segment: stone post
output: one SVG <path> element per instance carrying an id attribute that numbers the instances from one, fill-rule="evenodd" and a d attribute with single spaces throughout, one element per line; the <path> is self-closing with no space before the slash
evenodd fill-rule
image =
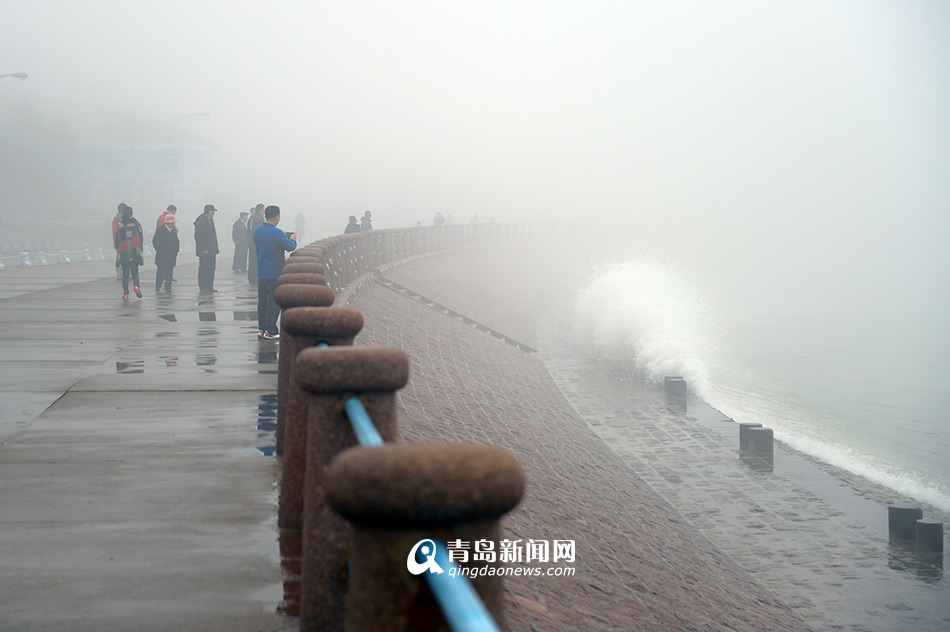
<path id="1" fill-rule="evenodd" d="M 914 541 L 916 537 L 916 521 L 923 518 L 923 510 L 918 506 L 907 504 L 888 505 L 888 516 L 889 538 L 892 541 Z"/>
<path id="2" fill-rule="evenodd" d="M 739 424 L 739 443 L 740 453 L 745 453 L 749 451 L 749 430 L 753 428 L 759 428 L 763 427 L 761 423 L 743 422 Z"/>
<path id="3" fill-rule="evenodd" d="M 474 560 L 475 542 L 486 541 L 496 553 L 500 550 L 499 519 L 519 503 L 524 489 L 524 473 L 517 460 L 509 452 L 486 446 L 450 444 L 406 444 L 348 450 L 337 457 L 327 472 L 327 496 L 332 507 L 353 524 L 352 565 L 345 605 L 345 629 L 349 632 L 398 632 L 448 630 L 445 619 L 422 574 L 412 575 L 407 568 L 407 559 L 420 540 L 436 538 L 448 543 L 460 540 L 469 546 L 463 567 L 500 567 L 499 561 Z M 496 622 L 502 629 L 504 584 L 500 576 L 473 577 L 472 584 Z"/>
<path id="4" fill-rule="evenodd" d="M 917 553 L 932 554 L 942 554 L 944 550 L 943 522 L 935 520 L 928 520 L 920 518 L 916 520 L 916 529 L 915 533 L 916 539 L 915 546 Z"/>
<path id="5" fill-rule="evenodd" d="M 306 455 L 306 439 L 308 412 L 308 398 L 294 378 L 294 361 L 300 352 L 324 342 L 332 346 L 352 346 L 355 337 L 363 326 L 363 316 L 358 310 L 347 308 L 319 307 L 295 307 L 281 313 L 281 360 L 286 360 L 287 369 L 290 374 L 287 381 L 288 385 L 284 407 L 278 399 L 278 441 L 283 446 L 279 489 L 278 526 L 283 529 L 301 529 L 303 525 L 303 490 Z"/>
<path id="6" fill-rule="evenodd" d="M 283 266 L 282 274 L 297 274 L 301 273 L 308 274 L 318 274 L 324 276 L 326 271 L 324 265 L 309 259 L 305 259 L 298 262 L 290 261 Z"/>
<path id="7" fill-rule="evenodd" d="M 298 354 L 293 367 L 294 380 L 309 396 L 309 415 L 306 434 L 307 447 L 304 486 L 303 553 L 301 576 L 300 627 L 302 632 L 343 629 L 343 608 L 344 582 L 351 528 L 328 506 L 325 489 L 325 471 L 331 460 L 342 450 L 356 445 L 356 439 L 342 406 L 345 396 L 358 395 L 384 442 L 396 439 L 395 391 L 404 386 L 408 378 L 409 362 L 405 352 L 395 347 L 344 347 L 307 348 Z"/>
<path id="8" fill-rule="evenodd" d="M 327 307 L 332 305 L 335 300 L 335 295 L 327 286 L 316 284 L 280 284 L 275 288 L 274 297 L 276 302 L 282 311 L 297 307 Z M 289 390 L 289 378 L 291 371 L 291 363 L 299 350 L 291 334 L 289 339 L 282 335 L 279 341 L 277 402 L 278 404 L 276 442 L 276 454 L 281 455 L 283 451 L 283 428 L 287 402 L 287 394 Z"/>
<path id="9" fill-rule="evenodd" d="M 762 471 L 769 472 L 773 471 L 774 463 L 773 432 L 772 428 L 758 427 L 748 428 L 748 437 L 749 445 L 748 458 L 750 467 L 757 470 Z"/>
<path id="10" fill-rule="evenodd" d="M 686 381 L 681 377 L 664 377 L 665 400 L 668 405 L 680 408 L 685 412 L 687 409 L 687 402 L 688 386 Z"/>

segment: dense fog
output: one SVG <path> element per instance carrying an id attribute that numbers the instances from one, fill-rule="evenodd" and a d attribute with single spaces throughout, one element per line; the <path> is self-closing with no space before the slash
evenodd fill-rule
<path id="1" fill-rule="evenodd" d="M 288 216 L 304 215 L 308 240 L 342 232 L 348 216 L 372 209 L 377 229 L 428 223 L 438 210 L 456 222 L 576 218 L 593 233 L 623 239 L 632 251 L 647 252 L 729 285 L 733 295 L 781 281 L 832 296 L 846 287 L 878 285 L 931 300 L 925 308 L 944 307 L 949 273 L 942 241 L 950 234 L 950 5 L 943 1 L 721 2 L 483 2 L 467 5 L 437 2 L 150 2 L 44 0 L 4 6 L 0 74 L 26 72 L 28 79 L 0 78 L 0 230 L 10 242 L 43 224 L 30 218 L 66 219 L 82 226 L 110 220 L 119 201 L 132 203 L 140 217 L 154 218 L 171 202 L 190 223 L 203 202 L 214 202 L 225 225 L 258 202 L 280 205 Z M 164 173 L 146 183 L 139 164 L 137 186 L 95 192 L 89 183 L 89 129 L 123 130 L 131 123 L 155 126 L 152 140 L 127 140 L 169 154 Z M 187 168 L 185 155 L 167 150 L 188 143 L 200 149 L 200 200 L 177 199 L 175 178 Z"/>

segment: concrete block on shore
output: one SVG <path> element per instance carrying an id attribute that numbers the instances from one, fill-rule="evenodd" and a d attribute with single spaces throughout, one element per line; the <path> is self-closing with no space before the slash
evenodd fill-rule
<path id="1" fill-rule="evenodd" d="M 906 504 L 888 505 L 888 518 L 889 536 L 892 541 L 913 541 L 916 537 L 916 522 L 923 517 L 923 512 L 921 508 L 915 505 Z"/>
<path id="2" fill-rule="evenodd" d="M 687 401 L 688 385 L 684 378 L 676 376 L 669 376 L 664 378 L 665 397 L 667 405 L 676 407 L 686 411 L 687 409 Z"/>

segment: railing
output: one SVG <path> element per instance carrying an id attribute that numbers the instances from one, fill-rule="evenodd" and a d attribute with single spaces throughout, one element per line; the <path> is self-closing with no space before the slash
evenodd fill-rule
<path id="1" fill-rule="evenodd" d="M 457 565 L 450 559 L 445 543 L 433 537 L 436 563 L 446 571 L 442 573 L 426 573 L 425 578 L 444 615 L 452 630 L 456 632 L 499 632 L 499 629 L 483 603 L 466 577 L 458 574 Z M 346 415 L 350 422 L 358 443 L 362 446 L 382 446 L 383 441 L 358 397 L 351 395 L 344 400 L 343 404 Z M 317 347 L 329 347 L 324 343 L 319 343 Z"/>
<path id="2" fill-rule="evenodd" d="M 499 540 L 499 518 L 519 502 L 525 481 L 520 466 L 511 454 L 488 446 L 405 444 L 397 442 L 395 394 L 408 380 L 408 357 L 399 348 L 352 346 L 363 322 L 358 310 L 333 306 L 340 291 L 354 291 L 362 276 L 423 254 L 500 239 L 516 239 L 541 234 L 539 226 L 490 223 L 369 232 L 332 238 L 308 245 L 290 256 L 274 295 L 282 309 L 278 380 L 277 452 L 280 463 L 278 521 L 285 578 L 285 608 L 303 630 L 446 629 L 469 632 L 496 631 L 503 611 L 502 575 L 484 574 L 473 581 L 458 573 L 444 542 L 461 538 Z M 446 572 L 409 574 L 407 556 L 424 538 L 433 542 L 435 562 Z"/>

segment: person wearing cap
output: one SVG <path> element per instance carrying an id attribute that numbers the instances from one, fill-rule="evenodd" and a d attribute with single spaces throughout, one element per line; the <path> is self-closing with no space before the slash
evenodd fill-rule
<path id="1" fill-rule="evenodd" d="M 236 273 L 244 273 L 247 269 L 250 234 L 248 226 L 249 212 L 241 212 L 232 227 L 232 240 L 234 244 L 234 254 L 232 264 L 232 270 Z"/>
<path id="2" fill-rule="evenodd" d="M 157 266 L 155 294 L 161 291 L 163 282 L 167 293 L 172 293 L 173 269 L 177 261 L 177 255 L 180 249 L 180 242 L 176 225 L 176 215 L 167 212 L 162 226 L 157 229 L 152 240 L 152 244 L 155 249 L 155 262 Z"/>
<path id="3" fill-rule="evenodd" d="M 169 204 L 166 209 L 159 217 L 156 224 L 156 229 L 162 228 L 165 222 L 165 218 L 169 215 L 175 216 L 177 209 L 175 205 Z"/>
<path id="4" fill-rule="evenodd" d="M 203 293 L 209 293 L 214 292 L 214 280 L 216 261 L 216 256 L 219 252 L 218 243 L 213 217 L 217 209 L 211 204 L 206 204 L 203 213 L 194 221 L 195 231 L 195 242 L 196 254 L 199 259 L 198 279 L 199 291 Z"/>

